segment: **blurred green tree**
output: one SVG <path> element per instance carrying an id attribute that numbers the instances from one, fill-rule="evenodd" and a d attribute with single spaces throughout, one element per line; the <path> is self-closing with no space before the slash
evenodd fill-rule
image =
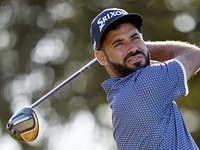
<path id="1" fill-rule="evenodd" d="M 93 50 L 90 40 L 90 23 L 97 14 L 105 8 L 116 7 L 124 9 L 129 12 L 138 13 L 143 16 L 143 26 L 141 31 L 145 40 L 175 40 L 186 41 L 200 46 L 199 36 L 200 36 L 199 16 L 200 10 L 200 0 L 160 0 L 162 1 L 151 0 L 147 1 L 143 0 L 138 1 L 136 0 L 0 0 L 0 86 L 1 93 L 0 98 L 0 119 L 2 140 L 6 133 L 5 127 L 9 119 L 14 112 L 24 106 L 31 104 L 75 72 L 88 62 L 94 58 Z M 65 124 L 76 115 L 79 111 L 86 110 L 90 111 L 95 117 L 95 121 L 99 124 L 101 128 L 107 128 L 112 131 L 111 126 L 103 124 L 99 116 L 98 118 L 100 107 L 107 103 L 105 93 L 101 87 L 101 83 L 109 77 L 104 68 L 97 64 L 89 70 L 49 98 L 39 106 L 36 111 L 41 112 L 41 118 L 50 124 Z M 200 76 L 198 74 L 188 82 L 190 93 L 187 97 L 180 98 L 177 102 L 183 113 L 188 127 L 197 144 L 200 146 L 200 131 L 199 127 L 200 121 L 200 107 L 199 94 Z M 28 144 L 20 143 L 20 149 L 33 150 L 48 149 L 48 136 L 41 133 L 43 135 L 36 144 Z M 53 136 L 60 137 L 55 132 Z"/>

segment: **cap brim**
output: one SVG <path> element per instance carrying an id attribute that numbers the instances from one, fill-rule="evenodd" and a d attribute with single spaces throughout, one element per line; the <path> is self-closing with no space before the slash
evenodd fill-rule
<path id="1" fill-rule="evenodd" d="M 118 18 L 112 21 L 106 28 L 103 32 L 100 38 L 100 45 L 101 45 L 104 39 L 110 30 L 116 28 L 119 24 L 126 23 L 131 23 L 136 26 L 136 27 L 140 32 L 140 28 L 142 25 L 142 17 L 138 14 L 131 13 L 126 15 L 125 15 Z"/>

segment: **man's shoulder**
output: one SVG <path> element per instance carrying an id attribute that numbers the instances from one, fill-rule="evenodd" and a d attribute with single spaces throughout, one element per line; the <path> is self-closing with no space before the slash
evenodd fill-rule
<path id="1" fill-rule="evenodd" d="M 107 92 L 111 89 L 114 88 L 119 88 L 125 85 L 129 84 L 133 84 L 138 81 L 139 81 L 140 84 L 145 83 L 146 85 L 146 83 L 151 81 L 156 80 L 162 75 L 168 74 L 172 74 L 173 75 L 175 71 L 176 73 L 177 68 L 181 69 L 179 61 L 174 60 L 170 60 L 162 63 L 159 63 L 151 65 L 149 65 L 143 68 L 141 68 L 132 73 L 127 76 L 123 77 L 119 77 L 111 78 L 103 82 L 102 85 L 103 89 Z"/>

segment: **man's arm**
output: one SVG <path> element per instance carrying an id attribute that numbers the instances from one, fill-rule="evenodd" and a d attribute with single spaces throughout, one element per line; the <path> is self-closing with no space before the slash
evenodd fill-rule
<path id="1" fill-rule="evenodd" d="M 166 41 L 164 42 L 145 42 L 146 45 L 149 50 L 151 57 L 152 60 L 160 61 L 161 62 L 166 61 L 171 59 L 175 59 L 181 62 L 185 68 L 187 79 L 188 80 L 197 72 L 200 67 L 200 50 L 197 46 L 182 42 L 170 41 Z"/>

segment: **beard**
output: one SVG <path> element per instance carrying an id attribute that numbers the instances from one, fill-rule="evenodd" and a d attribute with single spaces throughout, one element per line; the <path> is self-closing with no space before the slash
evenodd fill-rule
<path id="1" fill-rule="evenodd" d="M 111 68 L 112 71 L 117 75 L 121 77 L 123 77 L 133 73 L 134 72 L 139 69 L 148 66 L 146 65 L 150 65 L 150 55 L 148 51 L 147 52 L 147 57 L 144 52 L 140 50 L 136 50 L 136 52 L 134 53 L 130 52 L 132 53 L 127 54 L 123 61 L 123 64 L 117 63 L 110 61 L 110 60 L 107 55 L 105 51 L 103 51 Z M 126 60 L 132 56 L 134 56 L 138 54 L 142 54 L 145 58 L 145 62 L 143 65 L 140 61 L 135 63 L 134 66 L 135 67 L 128 67 L 126 63 Z"/>

